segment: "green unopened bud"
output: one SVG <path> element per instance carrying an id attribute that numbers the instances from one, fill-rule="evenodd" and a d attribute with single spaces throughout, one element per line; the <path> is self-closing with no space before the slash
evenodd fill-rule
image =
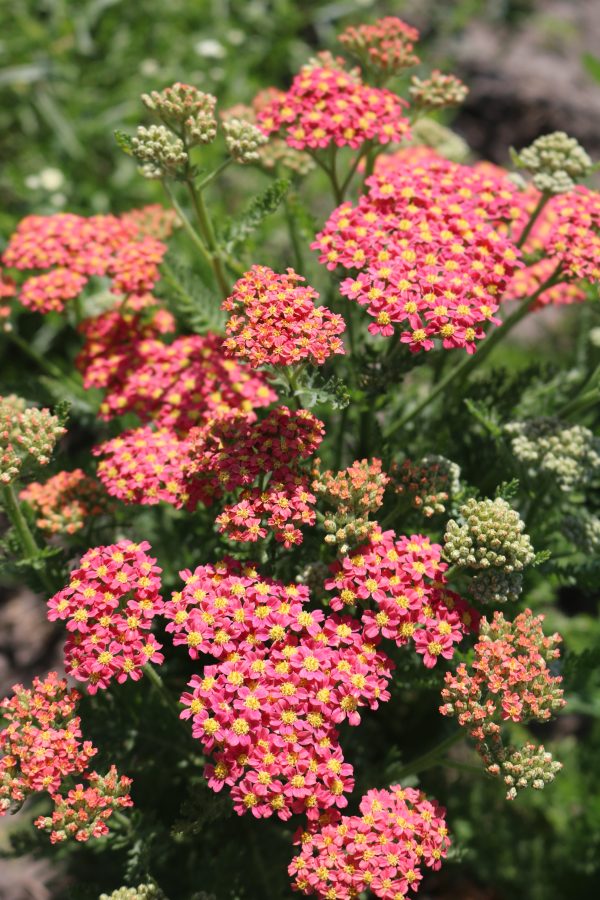
<path id="1" fill-rule="evenodd" d="M 564 132 L 556 132 L 539 137 L 530 146 L 518 152 L 511 150 L 512 162 L 518 167 L 528 170 L 533 176 L 533 184 L 538 190 L 552 194 L 564 193 L 572 190 L 575 185 L 590 174 L 593 167 L 592 160 L 575 138 L 570 137 Z"/>
<path id="2" fill-rule="evenodd" d="M 522 574 L 518 572 L 509 572 L 496 568 L 489 568 L 481 571 L 474 575 L 469 584 L 469 590 L 474 600 L 495 605 L 508 601 L 516 601 L 522 593 Z"/>
<path id="3" fill-rule="evenodd" d="M 99 900 L 167 900 L 166 895 L 155 885 L 151 883 L 140 884 L 136 887 L 122 887 L 117 889 L 110 894 L 104 893 L 100 895 Z"/>
<path id="4" fill-rule="evenodd" d="M 260 157 L 260 148 L 266 144 L 268 139 L 258 127 L 247 121 L 241 119 L 233 118 L 222 123 L 228 150 L 235 160 L 243 164 L 259 161 Z"/>
<path id="5" fill-rule="evenodd" d="M 136 136 L 131 138 L 131 148 L 134 155 L 141 164 L 141 170 L 144 177 L 154 179 L 176 174 L 187 165 L 188 157 L 182 140 L 174 136 L 164 125 L 147 127 L 142 126 L 138 127 Z"/>
<path id="6" fill-rule="evenodd" d="M 525 526 L 518 513 L 502 498 L 478 501 L 472 498 L 460 508 L 461 523 L 451 519 L 447 525 L 445 537 L 444 556 L 452 563 L 458 566 L 475 570 L 499 569 L 506 573 L 521 572 L 535 557 L 529 536 L 523 533 Z"/>
<path id="7" fill-rule="evenodd" d="M 446 75 L 435 69 L 427 79 L 421 79 L 417 76 L 412 77 L 409 92 L 413 106 L 419 109 L 432 110 L 455 106 L 462 104 L 468 95 L 469 89 L 460 79 L 453 75 Z"/>
<path id="8" fill-rule="evenodd" d="M 518 750 L 514 749 L 509 752 L 501 764 L 501 774 L 508 788 L 507 799 L 514 799 L 520 790 L 530 786 L 537 790 L 543 789 L 545 785 L 552 782 L 557 774 L 562 768 L 562 763 L 554 760 L 551 753 L 545 750 L 543 745 L 538 746 L 528 743 Z"/>
<path id="9" fill-rule="evenodd" d="M 582 509 L 575 515 L 566 516 L 562 523 L 561 530 L 565 537 L 580 551 L 595 557 L 600 555 L 600 518 Z"/>
<path id="10" fill-rule="evenodd" d="M 217 131 L 217 123 L 214 112 L 217 100 L 213 95 L 205 93 L 192 86 L 180 83 L 176 83 L 159 92 L 155 91 L 141 96 L 146 107 L 158 115 L 164 123 L 187 141 L 188 146 L 211 143 L 215 138 Z"/>
<path id="11" fill-rule="evenodd" d="M 413 143 L 423 145 L 431 148 L 447 159 L 456 162 L 464 162 L 469 158 L 470 150 L 467 142 L 449 128 L 429 117 L 423 117 L 416 120 L 411 127 Z"/>
<path id="12" fill-rule="evenodd" d="M 7 397 L 0 397 L 0 483 L 9 484 L 17 478 L 26 462 L 33 461 L 39 465 L 47 465 L 50 461 L 51 456 L 58 439 L 66 430 L 60 423 L 58 418 L 51 413 L 49 409 L 26 408 L 25 400 L 12 395 Z"/>

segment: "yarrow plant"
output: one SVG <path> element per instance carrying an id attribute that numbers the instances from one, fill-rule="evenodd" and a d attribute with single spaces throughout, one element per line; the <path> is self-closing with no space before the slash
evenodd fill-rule
<path id="1" fill-rule="evenodd" d="M 593 187 L 593 162 L 576 140 L 558 131 L 512 153 L 519 174 L 471 157 L 460 137 L 427 113 L 461 105 L 468 89 L 453 73 L 417 71 L 418 29 L 393 16 L 343 29 L 339 45 L 351 61 L 322 50 L 285 83 L 221 109 L 220 98 L 183 81 L 143 93 L 138 124 L 116 142 L 167 200 L 122 213 L 27 215 L 6 238 L 0 270 L 0 341 L 11 347 L 0 399 L 0 496 L 7 531 L 0 540 L 0 566 L 9 586 L 26 582 L 36 593 L 66 680 L 54 671 L 14 688 L 1 704 L 0 814 L 29 802 L 35 826 L 47 834 L 74 884 L 81 869 L 100 898 L 277 898 L 294 891 L 323 900 L 404 900 L 420 889 L 442 898 L 436 874 L 453 843 L 458 849 L 445 897 L 469 893 L 455 874 L 497 825 L 503 781 L 516 809 L 529 809 L 526 788 L 546 788 L 574 758 L 568 720 L 552 725 L 596 658 L 583 633 L 594 628 L 590 604 L 583 630 L 555 608 L 575 586 L 597 584 L 600 453 L 596 434 L 600 394 L 598 343 L 589 337 L 600 270 L 600 197 Z M 541 362 L 532 348 L 501 354 L 513 329 L 528 316 L 533 330 L 551 306 L 568 363 Z M 565 667 L 558 653 L 559 633 L 545 633 L 544 622 L 566 627 Z M 85 856 L 70 846 L 92 840 L 96 849 Z M 537 739 L 539 722 L 547 723 L 548 750 Z M 574 711 L 595 709 L 585 696 Z"/>

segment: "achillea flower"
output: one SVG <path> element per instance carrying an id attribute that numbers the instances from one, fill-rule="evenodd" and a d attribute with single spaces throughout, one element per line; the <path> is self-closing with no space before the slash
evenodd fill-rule
<path id="1" fill-rule="evenodd" d="M 330 470 L 319 474 L 312 485 L 314 491 L 322 500 L 326 508 L 324 527 L 327 533 L 325 539 L 326 543 L 339 544 L 341 554 L 347 554 L 350 545 L 355 545 L 367 539 L 371 531 L 379 526 L 368 519 L 369 515 L 377 511 L 382 505 L 385 489 L 390 479 L 382 470 L 381 460 L 375 458 L 370 462 L 365 459 L 360 461 L 355 461 L 348 469 L 335 473 Z"/>
<path id="2" fill-rule="evenodd" d="M 480 624 L 480 639 L 475 645 L 475 661 L 469 666 L 462 662 L 454 673 L 446 673 L 442 698 L 445 702 L 440 708 L 441 715 L 456 716 L 460 725 L 467 728 L 489 772 L 503 777 L 509 787 L 508 798 L 512 799 L 516 793 L 517 786 L 518 778 L 524 774 L 511 768 L 517 761 L 514 748 L 505 747 L 502 737 L 502 724 L 510 720 L 514 722 L 547 721 L 565 705 L 560 676 L 552 676 L 550 669 L 551 661 L 559 656 L 558 644 L 561 635 L 545 636 L 542 629 L 543 616 L 535 616 L 528 608 L 511 622 L 497 611 L 491 622 L 484 617 Z M 560 763 L 545 767 L 546 772 L 560 768 Z M 541 781 L 533 786 L 543 787 L 545 780 L 540 775 Z"/>
<path id="3" fill-rule="evenodd" d="M 405 459 L 401 464 L 393 464 L 390 474 L 396 493 L 406 497 L 413 508 L 421 512 L 425 519 L 444 512 L 449 498 L 456 496 L 460 488 L 460 470 L 459 466 L 443 456 L 428 454 L 420 460 Z"/>
<path id="4" fill-rule="evenodd" d="M 520 262 L 519 250 L 496 226 L 507 217 L 520 215 L 512 198 L 517 191 L 504 185 L 497 193 L 494 188 L 499 179 L 473 169 L 443 160 L 433 153 L 415 164 L 403 156 L 403 164 L 368 179 L 369 193 L 361 198 L 357 208 L 346 202 L 336 209 L 312 246 L 321 252 L 320 261 L 332 270 L 339 265 L 359 272 L 341 284 L 341 293 L 365 307 L 374 320 L 368 329 L 374 334 L 392 335 L 398 323 L 401 327 L 400 339 L 413 352 L 432 349 L 437 338 L 447 350 L 457 346 L 474 353 L 476 341 L 486 336 L 482 326 L 489 322 L 497 324 L 496 311 L 509 281 Z"/>
<path id="5" fill-rule="evenodd" d="M 50 843 L 60 843 L 71 838 L 81 842 L 105 836 L 109 833 L 107 821 L 115 810 L 130 807 L 133 803 L 128 792 L 132 782 L 130 778 L 118 774 L 114 764 L 107 774 L 103 776 L 94 771 L 87 775 L 89 786 L 78 784 L 64 795 L 57 794 L 52 797 L 55 805 L 51 816 L 40 816 L 34 823 L 38 828 L 50 832 Z"/>
<path id="6" fill-rule="evenodd" d="M 290 88 L 283 96 L 277 97 L 258 114 L 258 125 L 268 134 L 282 132 L 288 145 L 299 150 L 318 150 L 330 146 L 360 148 L 367 140 L 382 144 L 401 140 L 409 134 L 408 120 L 402 114 L 406 103 L 388 90 L 365 86 L 355 73 L 346 71 L 337 64 L 323 66 L 319 60 L 313 65 L 305 65 L 294 79 Z"/>
<path id="7" fill-rule="evenodd" d="M 129 373 L 136 370 L 145 360 L 142 350 L 144 341 L 158 339 L 159 335 L 174 332 L 175 322 L 170 313 L 163 309 L 154 309 L 148 314 L 144 308 L 139 314 L 118 310 L 111 310 L 98 316 L 87 318 L 79 326 L 79 332 L 84 336 L 85 344 L 76 359 L 76 366 L 83 376 L 83 382 L 86 389 L 95 388 L 105 389 L 112 392 L 122 387 Z M 150 306 L 153 300 L 155 306 L 157 301 L 148 295 L 143 304 Z"/>
<path id="8" fill-rule="evenodd" d="M 30 794 L 39 791 L 57 792 L 63 780 L 72 775 L 79 775 L 86 770 L 90 759 L 97 751 L 90 742 L 82 740 L 79 717 L 74 714 L 81 695 L 75 690 L 69 690 L 66 681 L 58 678 L 57 672 L 51 672 L 44 678 L 34 678 L 30 690 L 19 684 L 12 686 L 13 696 L 0 701 L 0 709 L 6 724 L 0 734 L 0 816 L 21 805 Z"/>
<path id="9" fill-rule="evenodd" d="M 324 586 L 335 594 L 330 601 L 333 610 L 352 610 L 371 600 L 376 610 L 367 609 L 361 615 L 366 637 L 374 639 L 381 635 L 395 641 L 399 647 L 412 640 L 426 667 L 433 667 L 441 656 L 447 659 L 453 657 L 454 647 L 468 631 L 477 627 L 478 614 L 460 597 L 446 588 L 444 573 L 447 565 L 441 561 L 441 547 L 422 535 L 414 535 L 397 539 L 393 531 L 376 530 L 371 535 L 369 543 L 333 565 L 331 577 Z"/>
<path id="10" fill-rule="evenodd" d="M 575 138 L 570 137 L 564 132 L 555 132 L 538 137 L 530 146 L 518 152 L 511 151 L 513 163 L 519 167 L 528 170 L 533 176 L 533 184 L 538 190 L 554 194 L 566 193 L 572 190 L 578 182 L 586 178 L 591 172 L 593 168 L 591 159 Z"/>
<path id="11" fill-rule="evenodd" d="M 113 891 L 109 894 L 103 893 L 100 895 L 99 900 L 167 900 L 166 896 L 160 888 L 152 882 L 138 884 L 134 887 L 121 887 Z M 195 895 L 198 900 L 217 900 L 214 896 L 210 897 L 203 892 Z"/>
<path id="12" fill-rule="evenodd" d="M 193 86 L 178 82 L 160 91 L 153 91 L 149 94 L 142 94 L 142 100 L 146 107 L 158 115 L 165 124 L 181 137 L 185 137 L 188 146 L 211 143 L 215 139 L 217 131 L 217 123 L 214 112 L 217 100 L 213 95 L 205 93 Z"/>
<path id="13" fill-rule="evenodd" d="M 223 343 L 229 355 L 248 361 L 253 368 L 265 365 L 290 365 L 307 358 L 316 365 L 322 365 L 331 354 L 344 353 L 344 345 L 338 336 L 346 329 L 343 318 L 326 308 L 313 305 L 320 295 L 311 287 L 301 285 L 304 280 L 289 267 L 286 274 L 277 274 L 267 267 L 255 265 L 234 286 L 231 296 L 224 301 L 222 308 L 232 313 L 226 325 L 228 338 Z"/>
<path id="14" fill-rule="evenodd" d="M 419 58 L 413 53 L 414 45 L 419 39 L 419 31 L 396 17 L 382 17 L 373 24 L 362 24 L 358 26 L 348 26 L 338 37 L 339 41 L 360 60 L 361 64 L 383 75 L 393 75 L 419 63 Z"/>
<path id="15" fill-rule="evenodd" d="M 66 431 L 56 416 L 52 415 L 49 409 L 27 408 L 25 400 L 14 395 L 0 397 L 0 483 L 9 484 L 21 475 L 21 470 L 30 462 L 40 465 L 47 465 L 57 441 Z"/>
<path id="16" fill-rule="evenodd" d="M 120 220 L 127 225 L 131 224 L 140 238 L 148 236 L 160 240 L 167 240 L 176 228 L 180 227 L 175 211 L 164 207 L 160 204 L 150 204 L 140 208 L 130 210 L 120 215 Z"/>
<path id="17" fill-rule="evenodd" d="M 87 475 L 80 468 L 72 471 L 61 471 L 43 483 L 32 482 L 18 494 L 20 499 L 28 503 L 35 513 L 37 527 L 49 534 L 63 534 L 72 535 L 82 530 L 89 519 L 110 512 L 110 507 L 105 494 L 97 480 Z"/>
<path id="18" fill-rule="evenodd" d="M 199 501 L 207 503 L 228 493 L 239 492 L 235 500 L 227 504 L 217 520 L 220 530 L 236 541 L 255 541 L 266 535 L 265 525 L 272 529 L 276 539 L 287 547 L 302 542 L 302 534 L 297 524 L 313 525 L 315 496 L 310 492 L 310 478 L 303 465 L 321 443 L 324 433 L 323 423 L 306 410 L 293 411 L 282 405 L 272 410 L 260 422 L 239 413 L 211 421 L 190 433 L 191 451 L 188 485 L 192 505 Z"/>
<path id="19" fill-rule="evenodd" d="M 337 822 L 305 831 L 300 836 L 301 850 L 289 866 L 293 889 L 308 895 L 345 900 L 356 897 L 366 891 L 383 900 L 404 900 L 409 890 L 416 891 L 423 876 L 422 866 L 438 870 L 450 846 L 445 819 L 445 810 L 419 790 L 393 785 L 389 789 L 368 791 L 360 801 L 360 816 L 344 816 Z"/>
<path id="20" fill-rule="evenodd" d="M 257 148 L 257 162 L 267 170 L 272 170 L 281 166 L 302 175 L 306 174 L 314 168 L 315 164 L 308 153 L 300 151 L 288 146 L 286 142 L 281 138 L 271 135 L 266 143 Z M 257 124 L 257 118 L 262 109 L 277 99 L 281 99 L 285 96 L 284 92 L 271 88 L 260 91 L 253 99 L 251 106 L 238 104 L 228 110 L 222 111 L 221 116 L 225 123 L 234 118 L 243 119 L 255 125 Z"/>
<path id="21" fill-rule="evenodd" d="M 204 667 L 203 676 L 194 675 L 180 701 L 184 704 L 183 719 L 191 718 L 193 732 L 214 759 L 206 770 L 209 786 L 216 791 L 229 786 L 237 813 L 251 812 L 256 818 L 277 814 L 282 820 L 303 812 L 313 821 L 324 811 L 346 806 L 345 794 L 353 788 L 352 767 L 344 762 L 336 727 L 346 719 L 351 726 L 359 724 L 361 707 L 375 708 L 390 697 L 387 688 L 392 663 L 362 633 L 358 622 L 305 608 L 309 598 L 307 586 L 283 583 L 260 577 L 254 567 L 229 560 L 180 573 L 186 586 L 166 604 L 165 614 L 176 645 L 186 646 L 193 660 L 206 653 L 216 657 L 217 664 Z"/>
<path id="22" fill-rule="evenodd" d="M 18 300 L 27 307 L 41 312 L 62 311 L 66 302 L 80 294 L 91 276 L 105 276 L 112 280 L 111 289 L 116 293 L 141 293 L 152 289 L 159 277 L 158 267 L 167 247 L 155 238 L 146 235 L 129 213 L 121 219 L 112 215 L 85 217 L 65 213 L 48 216 L 28 216 L 20 222 L 2 256 L 4 266 L 22 271 L 36 270 L 21 286 Z"/>
<path id="23" fill-rule="evenodd" d="M 65 663 L 68 674 L 88 684 L 88 693 L 93 694 L 100 688 L 105 688 L 114 680 L 122 684 L 128 677 L 138 681 L 147 662 L 163 662 L 161 646 L 150 631 L 153 617 L 163 612 L 163 603 L 160 597 L 160 569 L 146 552 L 151 546 L 146 542 L 135 544 L 127 539 L 115 544 L 91 549 L 82 557 L 79 568 L 72 571 L 70 583 L 48 601 L 48 617 L 50 621 L 63 620 L 67 622 L 68 637 L 65 646 Z"/>
<path id="24" fill-rule="evenodd" d="M 190 443 L 167 428 L 153 429 L 148 426 L 124 432 L 116 438 L 106 441 L 93 449 L 93 455 L 102 457 L 97 470 L 98 476 L 109 495 L 125 502 L 146 505 L 153 505 L 163 501 L 179 508 L 187 503 L 189 496 L 185 484 L 186 470 L 190 461 Z"/>
<path id="25" fill-rule="evenodd" d="M 211 418 L 239 410 L 250 414 L 255 408 L 270 405 L 277 397 L 261 374 L 253 372 L 224 357 L 222 337 L 209 333 L 205 335 L 182 336 L 168 345 L 154 339 L 140 340 L 135 349 L 137 358 L 133 367 L 109 391 L 100 407 L 100 415 L 106 419 L 128 412 L 135 412 L 143 423 L 154 421 L 158 427 L 167 427 L 183 433 Z"/>

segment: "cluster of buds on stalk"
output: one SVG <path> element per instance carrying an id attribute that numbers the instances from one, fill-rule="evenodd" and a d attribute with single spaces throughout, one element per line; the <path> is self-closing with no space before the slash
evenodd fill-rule
<path id="1" fill-rule="evenodd" d="M 14 395 L 0 398 L 0 484 L 10 484 L 18 477 L 26 463 L 32 461 L 39 465 L 47 465 L 57 441 L 66 431 L 58 417 L 52 414 L 49 409 L 27 408 L 25 400 Z"/>
<path id="2" fill-rule="evenodd" d="M 539 190 L 547 194 L 558 194 L 570 192 L 577 183 L 586 178 L 593 171 L 593 164 L 588 154 L 575 138 L 570 137 L 565 132 L 560 131 L 538 137 L 529 147 L 518 152 L 511 148 L 511 157 L 514 165 L 518 168 L 527 170 L 532 176 L 533 185 Z"/>
<path id="3" fill-rule="evenodd" d="M 589 429 L 582 425 L 573 425 L 555 418 L 538 418 L 530 420 L 509 423 L 503 428 L 510 438 L 512 454 L 527 468 L 528 475 L 532 478 L 546 477 L 557 485 L 561 491 L 568 492 L 584 487 L 600 475 L 600 438 L 595 436 Z"/>
<path id="4" fill-rule="evenodd" d="M 581 551 L 590 555 L 595 556 L 600 555 L 600 518 L 582 509 L 579 509 L 577 515 L 573 514 L 565 516 L 561 528 L 563 535 Z"/>
<path id="5" fill-rule="evenodd" d="M 478 500 L 471 498 L 460 509 L 460 522 L 450 518 L 446 527 L 444 547 L 444 556 L 451 563 L 461 569 L 476 573 L 469 584 L 473 596 L 482 602 L 495 603 L 518 599 L 522 589 L 522 570 L 534 560 L 535 556 L 529 536 L 524 533 L 525 526 L 518 513 L 502 498 Z"/>
<path id="6" fill-rule="evenodd" d="M 175 84 L 162 90 L 142 95 L 142 101 L 148 109 L 158 115 L 162 122 L 183 140 L 188 147 L 213 142 L 217 133 L 217 121 L 214 113 L 217 100 L 213 95 L 205 93 L 192 86 L 180 83 Z"/>
<path id="7" fill-rule="evenodd" d="M 519 788 L 530 786 L 539 789 L 552 780 L 561 766 L 542 746 L 536 748 L 529 743 L 518 749 L 504 745 L 501 728 L 506 722 L 525 723 L 532 721 L 547 721 L 565 705 L 560 676 L 551 675 L 550 665 L 559 655 L 558 644 L 561 639 L 557 633 L 546 637 L 542 629 L 543 616 L 535 616 L 528 608 L 511 623 L 498 611 L 490 622 L 485 617 L 481 620 L 479 639 L 474 648 L 475 658 L 471 664 L 460 663 L 455 674 L 446 673 L 440 712 L 446 716 L 456 716 L 460 725 L 467 728 L 490 774 L 502 777 L 508 788 L 507 799 L 514 799 Z"/>
<path id="8" fill-rule="evenodd" d="M 243 164 L 260 161 L 260 150 L 268 141 L 267 136 L 255 125 L 248 121 L 237 118 L 231 118 L 223 122 L 223 129 L 225 136 L 225 141 L 230 154 L 238 162 Z"/>
<path id="9" fill-rule="evenodd" d="M 177 137 L 164 125 L 153 125 L 148 128 L 139 125 L 136 135 L 131 138 L 131 145 L 132 153 L 140 164 L 141 175 L 149 179 L 159 179 L 169 176 L 174 176 L 188 164 L 189 159 L 183 141 Z"/>
<path id="10" fill-rule="evenodd" d="M 419 110 L 435 110 L 462 105 L 469 92 L 468 87 L 457 77 L 451 74 L 444 74 L 438 70 L 433 70 L 428 78 L 422 79 L 416 75 L 412 77 L 409 92 L 413 107 Z"/>
<path id="11" fill-rule="evenodd" d="M 372 70 L 374 74 L 390 77 L 418 64 L 420 59 L 414 53 L 414 45 L 419 39 L 419 31 L 398 18 L 390 16 L 381 19 L 374 23 L 348 27 L 338 38 L 345 48 L 360 60 L 362 65 Z"/>
<path id="12" fill-rule="evenodd" d="M 347 554 L 350 548 L 364 542 L 372 532 L 378 523 L 369 520 L 369 514 L 377 511 L 381 506 L 385 489 L 390 479 L 382 470 L 381 460 L 375 458 L 371 461 L 365 459 L 360 461 L 355 461 L 348 469 L 335 473 L 330 470 L 319 474 L 313 483 L 313 490 L 332 511 L 326 514 L 324 522 L 326 543 L 338 545 L 341 555 Z"/>
<path id="13" fill-rule="evenodd" d="M 444 513 L 449 500 L 457 495 L 460 489 L 460 466 L 441 455 L 429 454 L 419 460 L 405 459 L 402 464 L 394 463 L 390 472 L 393 485 L 396 493 L 405 497 L 409 500 L 412 507 L 422 513 L 425 518 L 429 518 L 436 514 Z"/>
<path id="14" fill-rule="evenodd" d="M 133 887 L 120 887 L 109 894 L 103 893 L 100 895 L 99 900 L 167 900 L 166 896 L 160 888 L 156 884 L 150 883 L 143 883 Z"/>

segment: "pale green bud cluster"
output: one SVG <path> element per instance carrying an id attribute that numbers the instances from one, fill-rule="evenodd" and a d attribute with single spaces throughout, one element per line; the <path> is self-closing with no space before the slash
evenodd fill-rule
<path id="1" fill-rule="evenodd" d="M 469 159 L 470 151 L 468 144 L 457 134 L 450 129 L 430 117 L 423 117 L 416 120 L 411 126 L 411 130 L 413 138 L 413 143 L 423 145 L 431 148 L 448 160 L 461 163 Z"/>
<path id="2" fill-rule="evenodd" d="M 175 84 L 160 91 L 154 91 L 149 94 L 142 94 L 142 100 L 147 108 L 156 113 L 167 126 L 172 129 L 185 140 L 188 146 L 211 143 L 217 135 L 217 122 L 215 116 L 216 97 L 205 93 L 192 86 L 179 83 Z"/>
<path id="3" fill-rule="evenodd" d="M 533 184 L 540 191 L 552 194 L 558 194 L 568 192 L 580 181 L 589 175 L 593 167 L 592 160 L 575 138 L 570 137 L 564 132 L 559 131 L 539 137 L 528 147 L 518 152 L 511 151 L 513 163 L 519 167 L 528 170 L 533 176 Z"/>
<path id="4" fill-rule="evenodd" d="M 165 125 L 147 127 L 138 126 L 136 136 L 131 138 L 131 151 L 141 165 L 141 171 L 144 177 L 151 179 L 160 179 L 166 176 L 175 174 L 185 168 L 188 162 L 188 156 L 183 141 L 175 136 Z"/>
<path id="5" fill-rule="evenodd" d="M 565 537 L 580 551 L 593 556 L 600 555 L 600 518 L 583 510 L 577 515 L 567 515 L 563 521 L 561 530 Z"/>
<path id="6" fill-rule="evenodd" d="M 52 415 L 49 409 L 27 408 L 25 400 L 13 395 L 0 398 L 0 484 L 9 484 L 17 478 L 24 464 L 28 461 L 33 461 L 39 465 L 48 465 L 57 441 L 66 431 L 56 416 Z"/>
<path id="7" fill-rule="evenodd" d="M 505 431 L 511 438 L 511 446 L 514 456 L 527 467 L 529 477 L 551 476 L 562 491 L 572 491 L 585 485 L 600 475 L 600 438 L 595 437 L 591 431 L 582 425 L 571 425 L 554 418 L 537 418 L 532 420 L 508 423 L 505 427 Z"/>
<path id="8" fill-rule="evenodd" d="M 245 120 L 237 118 L 231 118 L 222 123 L 227 147 L 232 157 L 241 164 L 260 161 L 260 148 L 264 146 L 268 140 L 267 136 L 263 134 L 257 126 Z"/>
<path id="9" fill-rule="evenodd" d="M 313 599 L 321 600 L 327 595 L 324 586 L 324 582 L 330 575 L 330 567 L 326 562 L 316 561 L 306 565 L 296 577 L 296 582 L 307 586 Z"/>
<path id="10" fill-rule="evenodd" d="M 99 900 L 167 900 L 166 895 L 156 885 L 149 883 L 144 884 L 140 884 L 136 887 L 121 887 L 109 894 L 104 893 L 100 895 Z"/>
<path id="11" fill-rule="evenodd" d="M 518 597 L 521 591 L 521 572 L 535 557 L 529 536 L 523 532 L 525 527 L 518 513 L 502 498 L 478 500 L 471 498 L 460 509 L 461 522 L 452 519 L 447 523 L 444 547 L 444 557 L 452 564 L 458 567 L 473 570 L 478 573 L 473 580 L 472 589 L 475 596 L 483 602 L 501 602 Z"/>
<path id="12" fill-rule="evenodd" d="M 528 742 L 521 749 L 511 749 L 500 764 L 500 774 L 508 788 L 506 799 L 515 799 L 519 790 L 529 787 L 540 790 L 553 781 L 556 775 L 562 768 L 562 763 L 555 760 L 550 752 L 546 751 L 543 745 L 536 746 Z"/>
<path id="13" fill-rule="evenodd" d="M 427 79 L 420 79 L 416 74 L 412 77 L 409 92 L 413 106 L 420 109 L 433 110 L 455 106 L 462 104 L 468 95 L 469 89 L 460 79 L 453 75 L 446 75 L 435 69 Z"/>

